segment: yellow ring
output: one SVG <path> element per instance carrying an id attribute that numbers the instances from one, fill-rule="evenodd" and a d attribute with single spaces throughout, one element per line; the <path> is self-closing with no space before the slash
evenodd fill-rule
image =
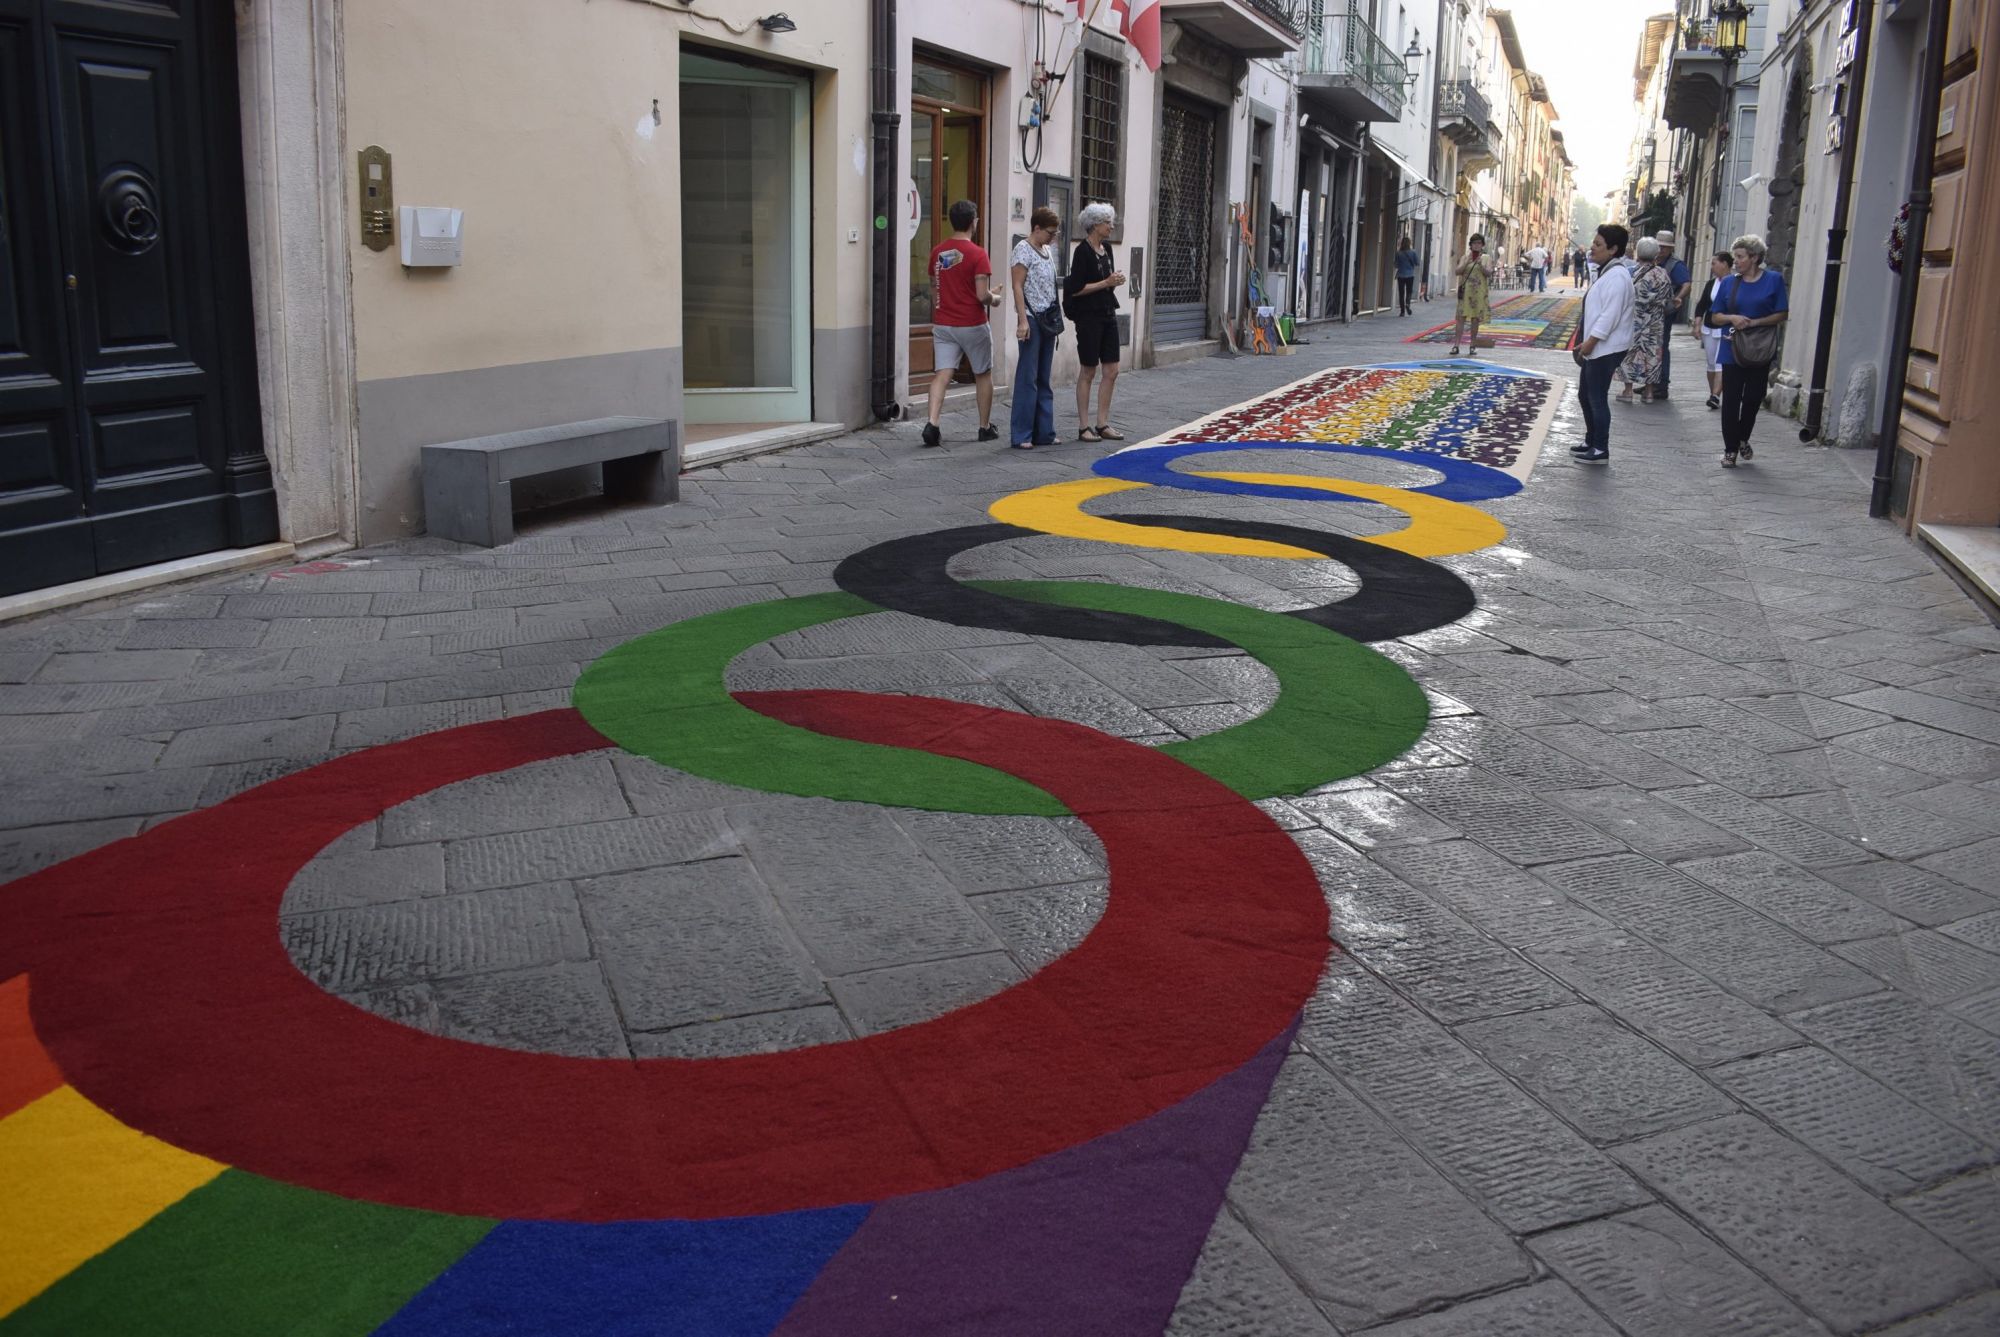
<path id="1" fill-rule="evenodd" d="M 1086 478 L 1038 487 L 1002 498 L 989 506 L 989 515 L 1001 522 L 1053 535 L 1173 551 L 1288 559 L 1323 559 L 1325 554 L 1279 543 L 1132 524 L 1086 513 L 1081 506 L 1097 498 L 1152 485 L 1125 480 Z M 1404 513 L 1411 522 L 1398 530 L 1366 537 L 1366 541 L 1421 558 L 1474 552 L 1502 541 L 1508 532 L 1498 520 L 1473 506 L 1398 488 L 1352 480 L 1278 474 L 1201 471 L 1198 476 L 1250 483 L 1312 488 L 1381 503 Z"/>

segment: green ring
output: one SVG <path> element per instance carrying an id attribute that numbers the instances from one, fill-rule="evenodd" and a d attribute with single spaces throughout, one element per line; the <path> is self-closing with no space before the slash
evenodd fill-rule
<path id="1" fill-rule="evenodd" d="M 852 594 L 830 593 L 759 603 L 685 620 L 617 646 L 587 667 L 574 688 L 574 704 L 592 726 L 623 748 L 675 769 L 751 789 L 941 811 L 1061 816 L 1069 810 L 1045 792 L 1012 776 L 960 759 L 816 734 L 759 714 L 733 699 L 723 681 L 727 666 L 739 653 L 783 633 L 884 610 Z M 1150 617 L 1210 633 L 1242 648 L 1278 676 L 1281 694 L 1271 708 L 1253 720 L 1160 749 L 1252 800 L 1296 793 L 1374 769 L 1400 755 L 1420 738 L 1429 720 L 1428 699 L 1401 666 L 1361 643 L 1305 621 L 1204 597 L 1099 583 L 1056 581 L 967 582 L 1015 598 Z"/>

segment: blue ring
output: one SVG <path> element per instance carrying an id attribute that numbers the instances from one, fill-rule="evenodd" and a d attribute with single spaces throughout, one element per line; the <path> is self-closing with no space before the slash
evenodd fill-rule
<path id="1" fill-rule="evenodd" d="M 1099 475 L 1133 482 L 1198 491 L 1322 502 L 1366 500 L 1318 489 L 1210 478 L 1174 470 L 1170 466 L 1176 460 L 1190 455 L 1251 450 L 1302 450 L 1380 458 L 1431 469 L 1446 475 L 1442 481 L 1405 490 L 1453 501 L 1474 502 L 1512 495 L 1522 490 L 1522 481 L 1491 466 L 1426 451 L 1382 448 L 1338 443 L 1283 441 L 1179 442 L 1129 449 L 1098 459 L 1092 468 Z"/>

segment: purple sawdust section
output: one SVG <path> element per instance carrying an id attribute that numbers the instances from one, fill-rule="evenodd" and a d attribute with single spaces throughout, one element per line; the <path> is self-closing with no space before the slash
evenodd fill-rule
<path id="1" fill-rule="evenodd" d="M 1164 1330 L 1211 1227 L 1296 1028 L 1296 1022 L 1239 1069 L 1177 1105 L 1118 1132 L 969 1185 L 882 1202 L 821 1273 L 772 1337 L 895 1337 L 1010 1337 L 1039 1332 L 1089 1333 L 1094 1337 L 1157 1337 Z"/>

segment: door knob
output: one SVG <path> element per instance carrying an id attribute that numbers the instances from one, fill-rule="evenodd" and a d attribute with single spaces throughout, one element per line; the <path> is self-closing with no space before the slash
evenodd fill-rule
<path id="1" fill-rule="evenodd" d="M 114 248 L 130 255 L 142 254 L 155 246 L 160 239 L 161 219 L 156 190 L 150 178 L 136 168 L 116 168 L 104 177 L 98 192 L 101 226 L 107 241 Z"/>

